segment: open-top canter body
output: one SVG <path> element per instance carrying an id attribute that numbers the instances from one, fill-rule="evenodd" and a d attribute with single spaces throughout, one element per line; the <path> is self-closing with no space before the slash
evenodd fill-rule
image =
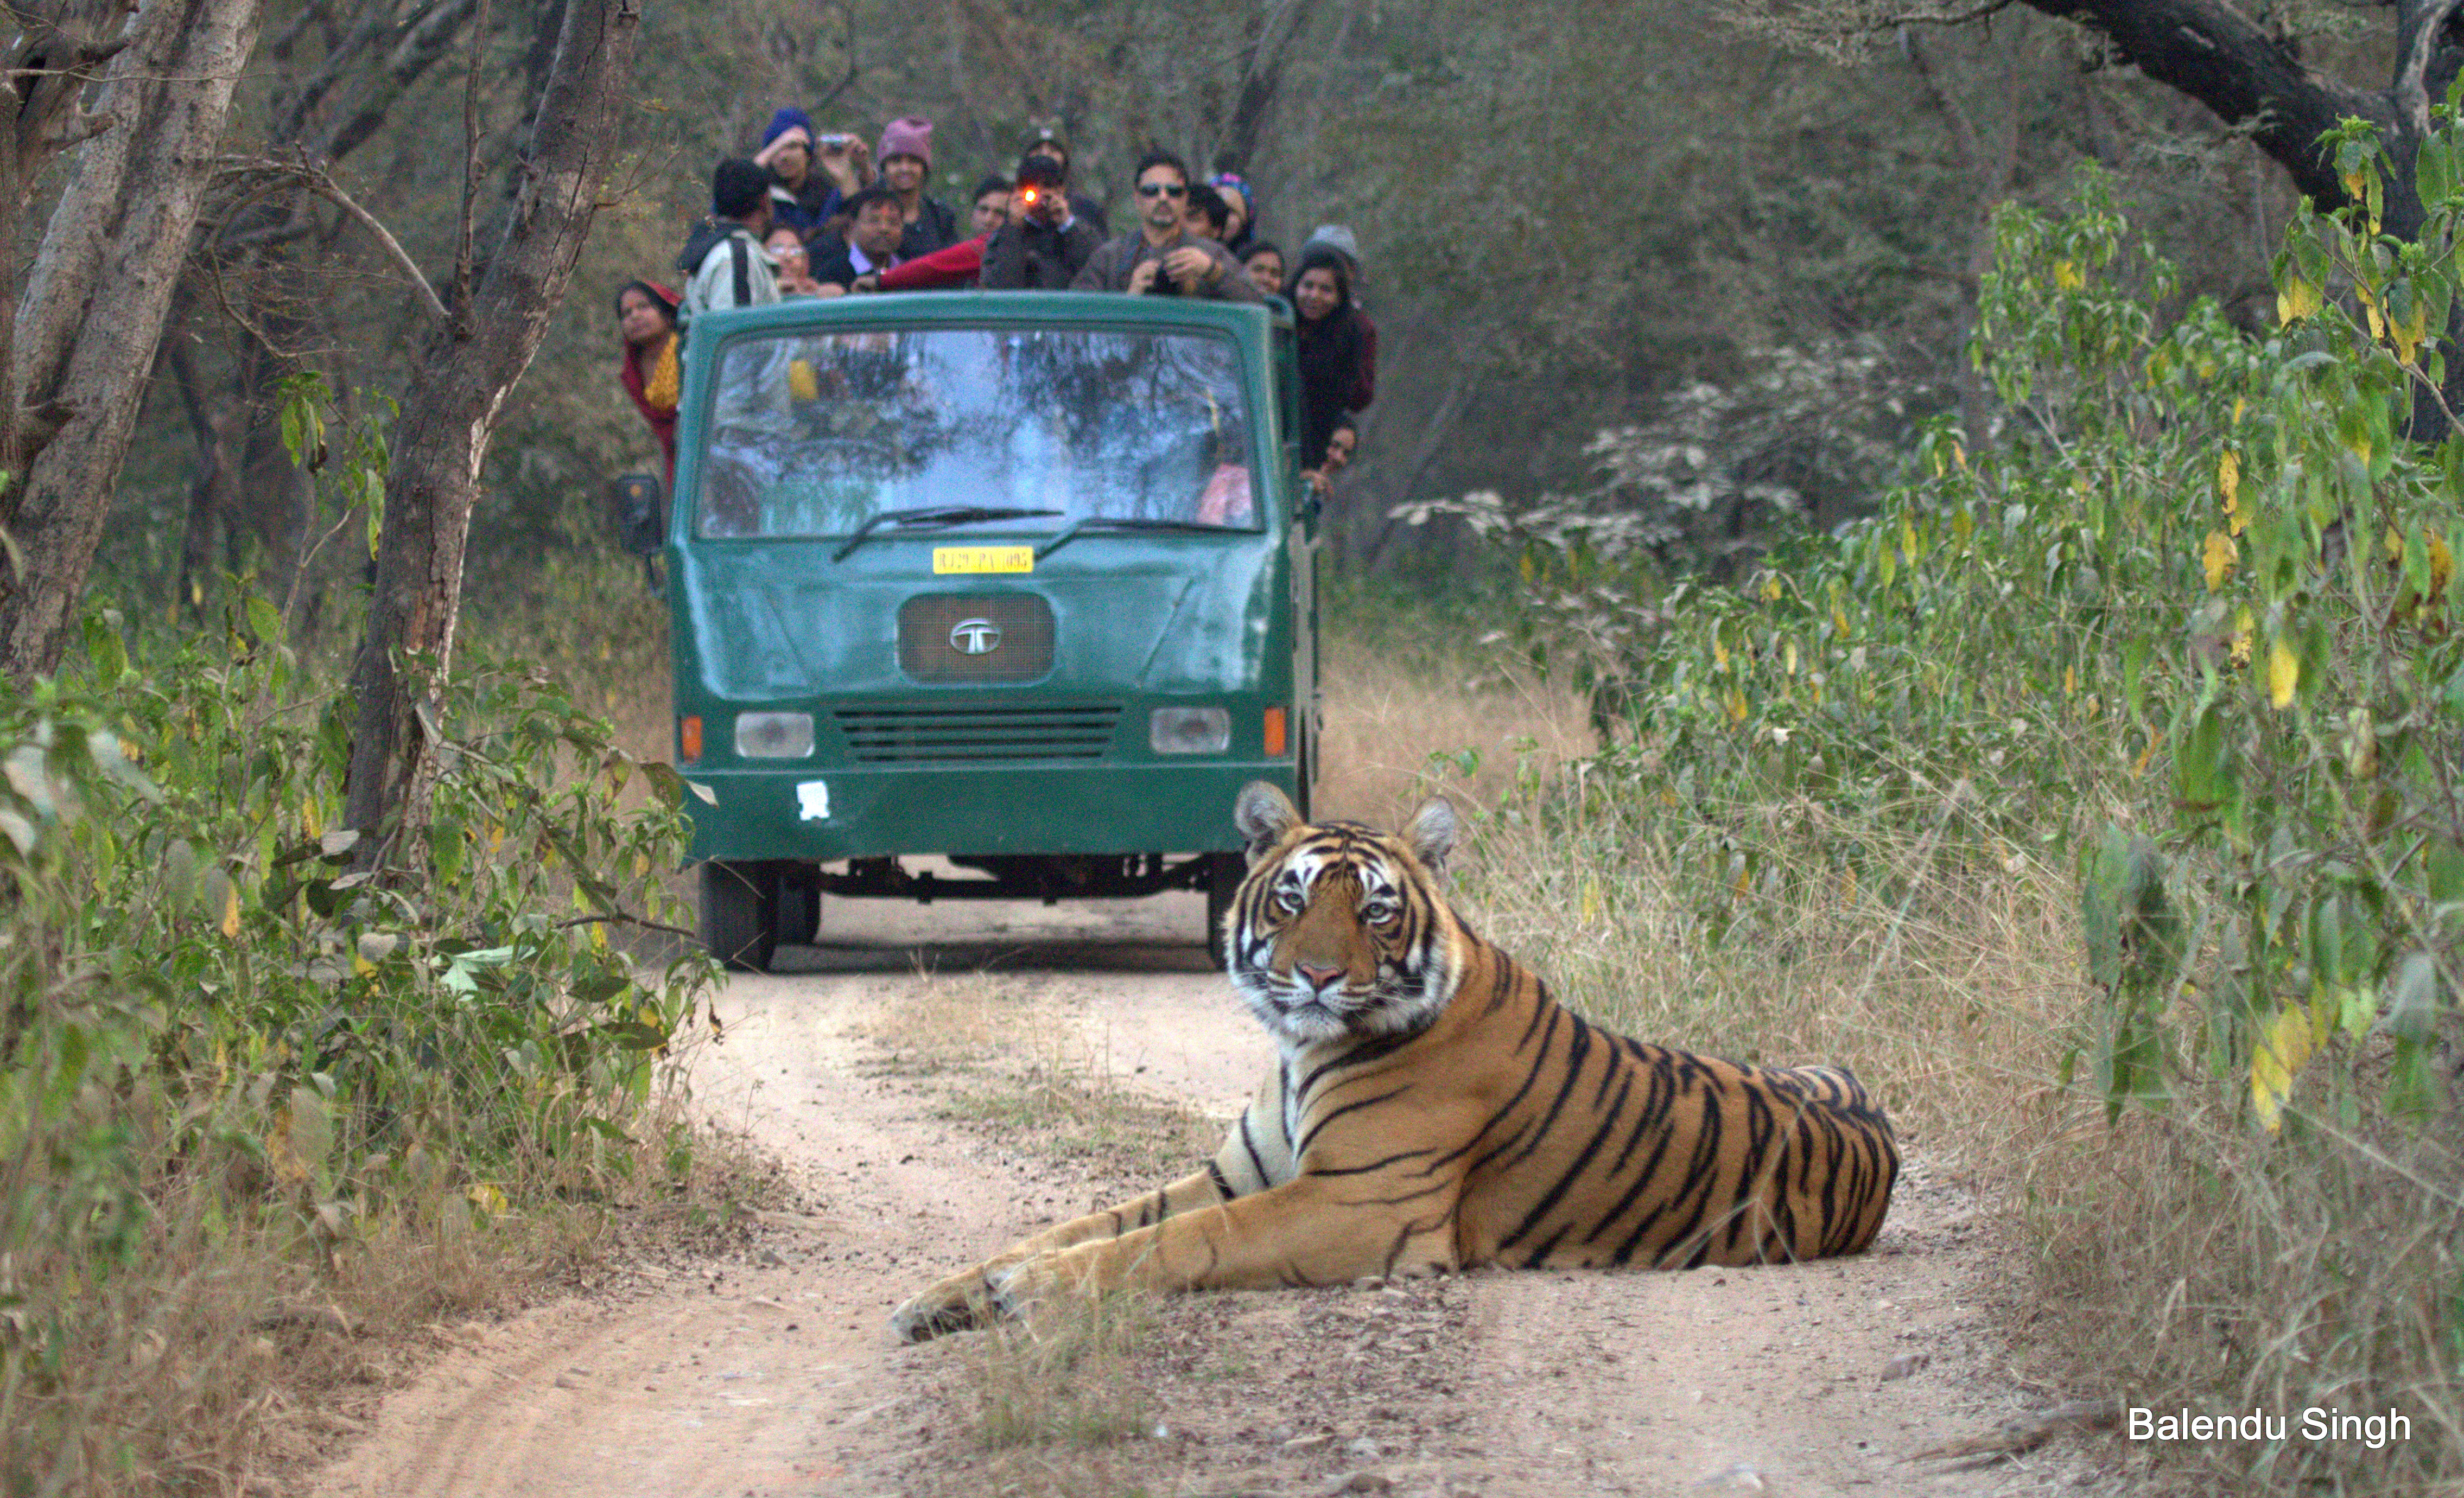
<path id="1" fill-rule="evenodd" d="M 1307 802 L 1315 724 L 1314 511 L 1298 479 L 1289 314 L 1276 307 L 1096 294 L 1005 293 L 801 299 L 697 317 L 691 331 L 668 547 L 677 744 L 703 876 L 704 933 L 715 953 L 742 966 L 765 966 L 775 943 L 812 938 L 821 894 L 1060 899 L 1207 888 L 1215 919 L 1240 878 L 1239 838 L 1225 811 L 1240 785 L 1263 777 Z M 959 873 L 912 865 L 926 855 L 948 858 Z"/>

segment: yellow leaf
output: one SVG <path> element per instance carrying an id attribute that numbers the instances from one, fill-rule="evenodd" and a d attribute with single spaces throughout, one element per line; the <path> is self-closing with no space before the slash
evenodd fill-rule
<path id="1" fill-rule="evenodd" d="M 2233 634 L 2231 642 L 2231 660 L 2235 666 L 2246 666 L 2251 657 L 2255 633 L 2255 620 L 2250 609 L 2246 605 L 2236 612 Z"/>
<path id="2" fill-rule="evenodd" d="M 1783 592 L 1782 586 L 1776 575 L 1766 575 L 1762 595 L 1765 601 L 1776 602 L 1781 598 Z"/>
<path id="3" fill-rule="evenodd" d="M 2390 323 L 2390 339 L 2395 345 L 2400 358 L 2405 363 L 2411 363 L 2427 332 L 2427 304 L 2417 293 L 2411 299 L 2411 312 L 2407 321 L 2401 324 Z"/>
<path id="4" fill-rule="evenodd" d="M 506 1214 L 509 1204 L 503 1192 L 495 1183 L 475 1183 L 466 1188 L 465 1194 L 469 1203 L 495 1217 Z"/>
<path id="5" fill-rule="evenodd" d="M 1843 610 L 1835 601 L 1831 617 L 1837 636 L 1843 638 L 1849 633 L 1849 623 Z"/>
<path id="6" fill-rule="evenodd" d="M 1843 901 L 1853 901 L 1856 895 L 1858 886 L 1858 878 L 1856 867 L 1852 864 L 1843 869 Z"/>
<path id="7" fill-rule="evenodd" d="M 1727 707 L 1732 720 L 1741 724 L 1747 720 L 1749 710 L 1748 702 L 1742 690 L 1732 687 L 1728 695 Z"/>
<path id="8" fill-rule="evenodd" d="M 1798 671 L 1799 659 L 1797 648 L 1792 640 L 1784 645 L 1784 656 L 1786 671 L 1793 677 Z"/>
<path id="9" fill-rule="evenodd" d="M 606 949 L 607 940 L 605 923 L 595 922 L 589 924 L 589 940 L 593 949 L 602 952 Z"/>
<path id="10" fill-rule="evenodd" d="M 2236 396 L 2233 409 L 2232 418 L 2233 423 L 2236 424 L 2241 421 L 2246 408 L 2246 397 Z"/>
<path id="11" fill-rule="evenodd" d="M 1596 879 L 1587 879 L 1582 881 L 1580 893 L 1580 920 L 1588 923 L 1598 916 L 1602 903 L 1599 888 Z"/>
<path id="12" fill-rule="evenodd" d="M 2442 536 L 2432 533 L 2426 538 L 2426 547 L 2431 564 L 2432 593 L 2444 593 L 2453 573 L 2453 555 Z"/>
<path id="13" fill-rule="evenodd" d="M 650 872 L 651 860 L 646 853 L 636 853 L 633 862 L 633 873 L 636 878 L 646 877 Z"/>
<path id="14" fill-rule="evenodd" d="M 2229 533 L 2222 530 L 2210 532 L 2206 539 L 2203 551 L 2203 563 L 2208 587 L 2211 592 L 2218 590 L 2232 574 L 2237 562 L 2237 548 Z"/>
<path id="15" fill-rule="evenodd" d="M 489 842 L 490 852 L 495 853 L 500 849 L 505 836 L 505 826 L 500 822 L 491 824 Z"/>
<path id="16" fill-rule="evenodd" d="M 2320 309 L 2321 297 L 2318 289 L 2299 277 L 2294 277 L 2277 294 L 2277 311 L 2280 323 L 2288 325 L 2305 319 Z"/>
<path id="17" fill-rule="evenodd" d="M 2076 263 L 2065 260 L 2056 262 L 2053 268 L 2055 285 L 2060 290 L 2079 290 L 2084 287 L 2084 279 Z"/>
<path id="18" fill-rule="evenodd" d="M 1716 633 L 1712 641 L 1715 668 L 1725 670 L 1728 664 L 1729 653 Z"/>
<path id="19" fill-rule="evenodd" d="M 305 836 L 313 839 L 321 837 L 322 830 L 319 805 L 315 795 L 303 799 L 302 812 L 302 826 Z"/>
<path id="20" fill-rule="evenodd" d="M 2318 1046 L 2318 1035 L 2313 1017 L 2302 1005 L 2290 1004 L 2273 1019 L 2253 1053 L 2251 1072 L 2253 1100 L 2263 1126 L 2272 1134 L 2279 1131 L 2283 1105 L 2289 1097 L 2292 1081 Z"/>
<path id="21" fill-rule="evenodd" d="M 2077 689 L 2077 674 L 2074 666 L 2066 665 L 2063 678 L 2063 694 L 2067 697 L 2075 694 Z"/>
<path id="22" fill-rule="evenodd" d="M 236 938 L 240 928 L 240 904 L 236 881 L 227 881 L 226 886 L 226 896 L 225 910 L 218 927 L 226 938 Z"/>
<path id="23" fill-rule="evenodd" d="M 788 381 L 791 397 L 799 402 L 811 402 L 819 400 L 820 390 L 816 370 L 808 361 L 800 358 L 791 360 L 788 369 Z"/>
<path id="24" fill-rule="evenodd" d="M 2293 650 L 2279 638 L 2272 643 L 2268 665 L 2268 680 L 2270 699 L 2274 706 L 2280 709 L 2291 705 L 2299 678 L 2299 662 Z"/>
<path id="25" fill-rule="evenodd" d="M 2384 337 L 2386 329 L 2378 302 L 2366 290 L 2358 293 L 2365 314 L 2366 323 L 2373 340 Z"/>
<path id="26" fill-rule="evenodd" d="M 2239 469 L 2237 454 L 2228 449 L 2219 459 L 2217 480 L 2224 500 L 2223 512 L 2228 517 L 2232 533 L 2238 535 L 2246 523 L 2238 513 L 2237 499 Z"/>

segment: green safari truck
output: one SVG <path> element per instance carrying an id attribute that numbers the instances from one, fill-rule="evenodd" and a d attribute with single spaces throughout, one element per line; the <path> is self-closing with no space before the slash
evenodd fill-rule
<path id="1" fill-rule="evenodd" d="M 693 319 L 667 539 L 677 760 L 690 786 L 703 940 L 730 966 L 766 969 L 778 945 L 816 939 L 824 893 L 918 900 L 1133 898 L 1177 888 L 1206 891 L 1210 945 L 1243 867 L 1230 807 L 1243 783 L 1265 778 L 1309 806 L 1316 736 L 1316 509 L 1297 472 L 1297 384 L 1288 311 L 1270 306 L 1074 293 L 957 293 L 798 299 Z"/>

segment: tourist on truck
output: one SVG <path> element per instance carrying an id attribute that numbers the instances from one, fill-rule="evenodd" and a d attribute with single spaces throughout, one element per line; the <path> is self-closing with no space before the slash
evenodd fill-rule
<path id="1" fill-rule="evenodd" d="M 1220 244 L 1189 234 L 1183 220 L 1190 177 L 1181 160 L 1168 152 L 1153 151 L 1140 161 L 1135 178 L 1140 226 L 1136 231 L 1105 244 L 1089 260 L 1072 284 L 1075 289 L 1256 302 L 1263 297 L 1241 266 Z"/>

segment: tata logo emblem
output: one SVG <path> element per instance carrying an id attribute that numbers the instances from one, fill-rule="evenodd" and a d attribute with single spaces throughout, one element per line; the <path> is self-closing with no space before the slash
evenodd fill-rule
<path id="1" fill-rule="evenodd" d="M 949 638 L 952 647 L 960 654 L 970 656 L 984 656 L 999 648 L 1002 634 L 1001 627 L 987 619 L 976 618 L 963 620 L 953 627 Z"/>

